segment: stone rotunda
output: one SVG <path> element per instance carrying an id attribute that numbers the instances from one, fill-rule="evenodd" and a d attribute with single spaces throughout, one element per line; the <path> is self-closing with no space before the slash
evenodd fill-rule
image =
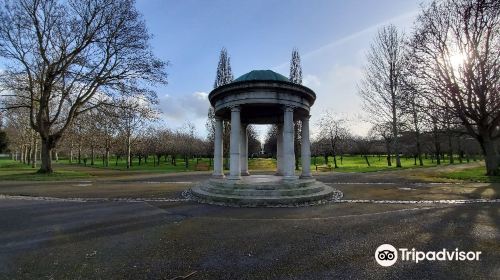
<path id="1" fill-rule="evenodd" d="M 330 199 L 335 195 L 339 196 L 339 192 L 328 186 L 312 178 L 310 168 L 311 155 L 310 150 L 309 128 L 310 108 L 315 103 L 316 95 L 312 90 L 304 86 L 290 82 L 286 77 L 270 70 L 254 70 L 238 78 L 231 83 L 214 89 L 209 95 L 209 101 L 214 108 L 216 121 L 214 148 L 214 167 L 213 178 L 192 188 L 191 192 L 195 199 L 203 202 L 228 205 L 247 206 L 271 206 L 308 204 Z M 277 142 L 277 169 L 275 175 L 250 175 L 248 168 L 248 145 L 247 128 L 248 124 L 276 124 L 278 129 Z M 230 167 L 229 174 L 225 175 L 223 168 L 223 120 L 229 120 L 231 125 L 230 138 Z M 302 124 L 301 162 L 302 168 L 300 174 L 295 174 L 294 129 L 294 120 L 300 120 Z"/>

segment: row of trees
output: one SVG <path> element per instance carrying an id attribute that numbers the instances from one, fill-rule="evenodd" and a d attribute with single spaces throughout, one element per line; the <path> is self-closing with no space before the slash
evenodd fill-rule
<path id="1" fill-rule="evenodd" d="M 439 154 L 439 135 L 443 134 L 447 135 L 450 154 L 458 152 L 452 142 L 453 137 L 466 138 L 465 134 L 477 141 L 485 158 L 487 175 L 499 175 L 500 158 L 498 153 L 500 132 L 500 2 L 492 0 L 445 0 L 436 1 L 424 6 L 417 19 L 412 34 L 406 35 L 391 24 L 381 28 L 369 50 L 363 79 L 359 84 L 359 93 L 364 101 L 364 107 L 379 134 L 387 143 L 387 154 L 396 154 L 396 166 L 401 167 L 399 156 L 402 151 L 401 140 L 406 131 L 413 134 L 414 151 L 422 165 L 421 157 L 424 150 L 423 135 L 433 135 L 435 149 Z M 388 164 L 392 164 L 389 157 Z"/>
<path id="2" fill-rule="evenodd" d="M 384 156 L 388 166 L 393 166 L 393 147 L 392 128 L 390 124 L 373 126 L 366 136 L 359 136 L 351 131 L 355 121 L 327 110 L 322 116 L 319 121 L 315 124 L 316 132 L 311 144 L 311 155 L 324 157 L 323 163 L 329 164 L 334 168 L 339 168 L 344 155 L 357 155 L 364 156 L 369 166 L 368 156 L 373 155 Z M 421 129 L 419 137 L 418 146 L 410 123 L 404 123 L 399 126 L 399 156 L 414 158 L 414 165 L 424 166 L 424 157 L 429 158 L 438 165 L 445 160 L 453 164 L 457 158 L 459 162 L 477 159 L 481 152 L 481 148 L 477 141 L 462 129 L 451 130 L 443 124 L 436 126 L 431 126 L 427 129 Z M 264 145 L 264 152 L 273 156 L 276 154 L 276 129 L 272 126 L 267 133 Z M 328 162 L 331 157 L 332 162 Z"/>
<path id="3" fill-rule="evenodd" d="M 213 154 L 214 112 L 210 108 L 207 121 L 208 139 L 198 139 L 191 124 L 177 131 L 156 128 L 153 121 L 157 118 L 155 85 L 166 83 L 165 63 L 155 57 L 149 44 L 150 36 L 132 0 L 117 2 L 112 0 L 76 1 L 21 0 L 7 3 L 0 8 L 0 56 L 8 63 L 0 76 L 2 109 L 8 110 L 5 130 L 11 138 L 11 149 L 18 159 L 34 165 L 37 159 L 37 151 L 41 150 L 41 172 L 52 173 L 51 157 L 62 151 L 72 160 L 75 153 L 86 153 L 92 162 L 98 153 L 108 165 L 110 154 L 125 156 L 130 168 L 132 155 L 146 160 L 150 155 L 171 155 L 173 162 L 177 155 Z M 499 174 L 500 102 L 499 94 L 500 70 L 500 2 L 491 0 L 444 0 L 424 6 L 416 21 L 414 31 L 408 36 L 391 24 L 380 29 L 368 53 L 363 79 L 359 84 L 359 93 L 364 101 L 364 107 L 374 125 L 367 137 L 351 137 L 346 120 L 335 114 L 326 112 L 318 123 L 317 136 L 313 144 L 315 153 L 332 155 L 336 167 L 337 156 L 349 151 L 363 154 L 384 148 L 388 164 L 401 166 L 400 154 L 412 154 L 422 166 L 422 155 L 433 152 L 437 161 L 443 153 L 464 155 L 475 153 L 470 138 L 477 141 L 486 160 L 487 175 Z M 233 81 L 229 55 L 222 49 L 213 88 L 222 86 Z M 302 72 L 299 53 L 294 49 L 290 65 L 290 81 L 301 84 Z M 260 151 L 255 129 L 249 126 L 250 153 Z M 224 121 L 224 154 L 228 156 L 230 123 Z M 272 127 L 266 141 L 266 150 L 273 150 L 276 127 Z M 295 152 L 300 152 L 300 122 L 296 122 Z"/>
<path id="4" fill-rule="evenodd" d="M 52 154 L 69 129 L 75 126 L 75 121 L 86 115 L 100 114 L 105 105 L 122 107 L 120 103 L 155 103 L 157 99 L 152 86 L 166 83 L 165 63 L 155 56 L 149 43 L 151 37 L 140 14 L 136 9 L 134 0 L 55 1 L 47 0 L 21 0 L 17 1 L 2 1 L 0 8 L 0 56 L 6 64 L 0 75 L 0 84 L 2 92 L 2 109 L 7 110 L 11 119 L 15 113 L 20 117 L 16 122 L 30 133 L 19 133 L 19 137 L 25 138 L 34 131 L 40 140 L 31 145 L 31 150 L 36 150 L 37 142 L 41 147 L 41 164 L 39 173 L 52 173 Z M 24 149 L 24 155 L 32 153 Z"/>

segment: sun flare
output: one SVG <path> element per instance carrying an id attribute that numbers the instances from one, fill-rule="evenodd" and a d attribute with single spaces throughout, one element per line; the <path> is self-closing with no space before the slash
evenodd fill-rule
<path id="1" fill-rule="evenodd" d="M 461 53 L 455 53 L 451 55 L 450 56 L 450 63 L 453 69 L 458 69 L 462 66 L 465 61 L 465 55 L 464 55 Z"/>

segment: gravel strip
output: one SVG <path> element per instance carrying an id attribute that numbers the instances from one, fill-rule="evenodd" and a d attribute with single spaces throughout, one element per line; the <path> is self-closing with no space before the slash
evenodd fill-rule
<path id="1" fill-rule="evenodd" d="M 238 205 L 219 203 L 212 203 L 201 201 L 195 197 L 188 191 L 185 191 L 181 194 L 183 198 L 67 198 L 45 197 L 10 195 L 4 195 L 0 194 L 0 199 L 25 200 L 47 201 L 64 202 L 142 202 L 181 202 L 196 201 L 215 205 L 224 206 L 239 207 Z M 289 205 L 277 205 L 271 207 L 300 207 L 331 203 L 361 203 L 384 204 L 461 204 L 484 203 L 500 203 L 500 199 L 471 199 L 449 200 L 367 200 L 345 199 L 341 199 L 340 193 L 336 193 L 331 199 L 317 201 L 313 203 L 308 203 Z"/>

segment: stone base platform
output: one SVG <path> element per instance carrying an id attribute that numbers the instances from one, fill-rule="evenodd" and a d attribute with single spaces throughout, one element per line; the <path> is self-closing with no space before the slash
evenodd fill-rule
<path id="1" fill-rule="evenodd" d="M 334 199 L 339 199 L 343 196 L 341 192 L 314 179 L 286 179 L 281 176 L 265 175 L 252 175 L 250 176 L 245 176 L 240 180 L 218 179 L 211 179 L 196 186 L 191 189 L 192 198 L 200 202 L 230 206 L 249 207 L 264 207 L 297 206 L 315 204 L 328 201 Z"/>

